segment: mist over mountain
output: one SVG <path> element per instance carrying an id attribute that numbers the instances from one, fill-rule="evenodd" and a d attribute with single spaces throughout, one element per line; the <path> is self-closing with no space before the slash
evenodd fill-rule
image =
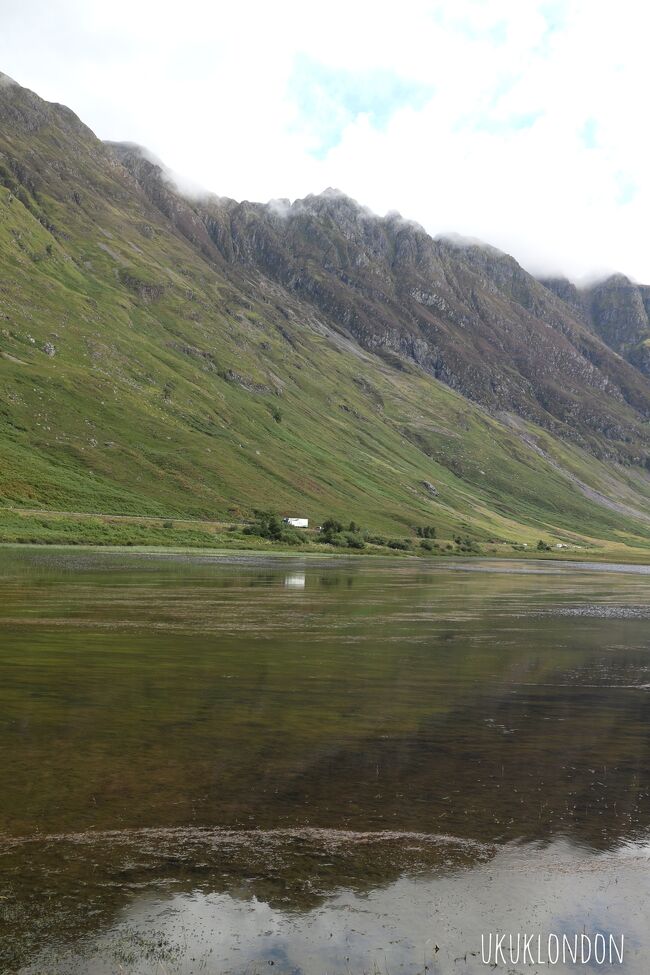
<path id="1" fill-rule="evenodd" d="M 534 279 L 512 258 L 491 247 L 449 239 L 432 239 L 421 227 L 395 214 L 380 218 L 334 188 L 293 202 L 263 204 L 208 198 L 180 206 L 161 169 L 137 147 L 112 145 L 110 150 L 131 173 L 150 201 L 160 207 L 181 233 L 215 261 L 222 259 L 234 267 L 261 272 L 317 309 L 337 329 L 345 331 L 363 347 L 382 356 L 396 355 L 413 361 L 426 372 L 493 411 L 513 411 L 591 449 L 637 463 L 645 460 L 642 423 L 650 408 L 649 387 L 635 369 L 608 350 L 629 354 L 631 364 L 643 367 L 642 350 L 650 332 L 640 288 L 621 289 L 616 277 L 563 301 L 557 289 Z"/>
<path id="2" fill-rule="evenodd" d="M 379 523 L 406 524 L 432 513 L 451 527 L 465 522 L 484 534 L 499 534 L 510 523 L 604 533 L 645 531 L 650 491 L 650 289 L 619 275 L 580 290 L 565 279 L 536 280 L 511 257 L 489 246 L 454 238 L 436 239 L 396 213 L 380 218 L 338 190 L 267 204 L 179 193 L 157 160 L 132 143 L 103 143 L 66 107 L 48 103 L 3 76 L 0 86 L 1 410 L 0 445 L 4 458 L 0 495 L 8 503 L 36 503 L 81 509 L 206 512 L 300 505 L 315 517 L 332 510 L 369 514 Z M 443 487 L 436 500 L 424 483 Z"/>
<path id="3" fill-rule="evenodd" d="M 544 281 L 547 287 L 573 308 L 594 332 L 612 349 L 638 368 L 646 377 L 650 376 L 650 287 L 637 284 L 622 274 L 615 274 L 586 288 L 579 290 L 565 279 L 551 279 Z"/>

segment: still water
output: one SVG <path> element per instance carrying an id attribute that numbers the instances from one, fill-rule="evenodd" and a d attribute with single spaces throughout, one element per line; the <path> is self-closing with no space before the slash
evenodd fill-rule
<path id="1" fill-rule="evenodd" d="M 528 562 L 284 559 L 0 548 L 0 972 L 51 975 L 238 973 L 471 973 L 490 970 L 481 961 L 482 932 L 625 934 L 625 959 L 611 969 L 640 975 L 650 970 L 650 568 Z M 501 970 L 535 971 L 522 963 Z M 593 970 L 591 964 L 552 970 Z"/>

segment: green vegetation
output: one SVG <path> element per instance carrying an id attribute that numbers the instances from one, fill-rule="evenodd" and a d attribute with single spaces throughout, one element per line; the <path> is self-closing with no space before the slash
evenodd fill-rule
<path id="1" fill-rule="evenodd" d="M 144 545 L 184 547 L 215 547 L 215 535 L 201 528 L 175 527 L 170 522 L 140 524 L 135 520 L 122 523 L 111 522 L 100 518 L 84 517 L 74 519 L 58 516 L 47 516 L 25 515 L 14 512 L 0 511 L 0 541 L 5 542 L 43 544 L 50 545 L 59 544 L 103 546 L 131 546 Z"/>
<path id="2" fill-rule="evenodd" d="M 297 551 L 322 554 L 327 546 L 339 554 L 355 554 L 359 553 L 393 555 L 403 553 L 414 555 L 448 554 L 459 549 L 450 545 L 448 550 L 424 538 L 416 545 L 417 538 L 390 538 L 371 534 L 353 521 L 346 526 L 335 518 L 325 519 L 321 531 L 313 530 L 300 531 L 286 524 L 276 512 L 257 512 L 252 522 L 208 522 L 127 516 L 73 515 L 66 513 L 41 514 L 0 508 L 0 543 L 13 544 L 111 546 L 147 546 L 181 548 L 204 548 L 234 550 L 256 550 L 284 552 Z M 470 553 L 470 548 L 461 550 Z"/>
<path id="3" fill-rule="evenodd" d="M 256 512 L 256 519 L 254 523 L 244 528 L 244 534 L 257 536 L 274 542 L 278 542 L 293 546 L 306 542 L 305 535 L 291 526 L 286 525 L 278 514 L 273 512 Z"/>
<path id="4" fill-rule="evenodd" d="M 460 552 L 467 554 L 481 554 L 481 550 L 475 539 L 468 537 L 462 537 L 458 535 L 454 537 L 455 544 Z"/>
<path id="5" fill-rule="evenodd" d="M 516 545 L 533 549 L 540 535 L 566 542 L 571 550 L 610 553 L 618 558 L 650 558 L 649 528 L 640 512 L 650 499 L 650 483 L 638 469 L 611 466 L 524 420 L 501 422 L 411 364 L 374 355 L 312 323 L 313 313 L 288 291 L 276 297 L 208 259 L 132 186 L 98 141 L 80 123 L 53 115 L 48 127 L 37 130 L 3 128 L 0 144 L 6 172 L 0 183 L 0 249 L 2 316 L 0 323 L 0 540 L 102 544 L 206 545 L 360 552 L 513 552 Z M 261 521 L 257 512 L 299 513 L 317 525 L 326 512 L 337 525 L 320 538 Z M 57 164 L 61 158 L 75 160 L 74 200 Z M 11 161 L 31 158 L 44 163 L 29 179 Z M 615 505 L 599 504 L 598 495 L 617 498 Z M 437 537 L 439 550 L 417 544 Z"/>
<path id="6" fill-rule="evenodd" d="M 330 516 L 323 522 L 318 537 L 318 541 L 323 544 L 329 544 L 339 548 L 349 548 L 355 550 L 360 550 L 365 549 L 366 545 L 365 537 L 366 533 L 354 521 L 350 521 L 347 529 L 345 529 L 343 523 L 335 518 Z"/>

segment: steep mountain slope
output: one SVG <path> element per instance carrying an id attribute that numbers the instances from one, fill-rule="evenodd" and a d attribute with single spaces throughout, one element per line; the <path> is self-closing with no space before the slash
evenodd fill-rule
<path id="1" fill-rule="evenodd" d="M 650 377 L 650 287 L 636 284 L 623 275 L 617 274 L 580 291 L 565 279 L 551 279 L 542 283 L 570 305 L 593 332 L 597 335 L 611 348 L 640 370 L 646 377 Z"/>
<path id="2" fill-rule="evenodd" d="M 422 229 L 396 216 L 380 219 L 336 191 L 278 207 L 218 200 L 200 204 L 196 209 L 223 256 L 234 264 L 258 268 L 306 301 L 371 351 L 406 356 L 438 379 L 491 409 L 512 411 L 602 455 L 642 464 L 648 457 L 647 419 L 650 414 L 650 388 L 640 375 L 593 335 L 573 309 L 558 301 L 510 257 L 493 249 L 432 240 Z"/>
<path id="3" fill-rule="evenodd" d="M 512 259 L 488 249 L 431 240 L 422 230 L 395 217 L 378 219 L 338 193 L 328 193 L 295 203 L 264 206 L 213 198 L 188 202 L 167 183 L 161 170 L 133 146 L 104 145 L 65 107 L 50 104 L 6 79 L 0 83 L 0 504 L 37 508 L 204 517 L 236 517 L 269 506 L 319 519 L 330 513 L 358 520 L 377 530 L 408 531 L 411 525 L 434 522 L 444 537 L 461 530 L 478 538 L 536 539 L 539 535 L 648 543 L 648 382 L 591 331 L 576 311 L 523 271 Z"/>

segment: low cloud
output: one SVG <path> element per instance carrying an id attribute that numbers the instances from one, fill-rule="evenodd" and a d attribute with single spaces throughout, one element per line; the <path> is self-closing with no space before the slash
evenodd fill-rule
<path id="1" fill-rule="evenodd" d="M 199 195 L 202 187 L 235 199 L 295 199 L 333 184 L 379 213 L 396 209 L 435 235 L 453 232 L 484 240 L 512 254 L 533 272 L 582 278 L 618 270 L 650 282 L 650 256 L 644 239 L 650 215 L 649 131 L 643 120 L 647 68 L 646 43 L 650 12 L 633 0 L 620 0 L 616 9 L 584 0 L 485 0 L 405 1 L 398 6 L 333 0 L 327 9 L 290 0 L 273 5 L 247 0 L 231 8 L 186 0 L 181 18 L 172 0 L 115 0 L 109 7 L 96 0 L 60 0 L 54 7 L 43 0 L 25 0 L 3 14 L 0 59 L 14 77 L 46 98 L 66 103 L 103 138 L 144 143 L 168 166 L 185 191 Z"/>

